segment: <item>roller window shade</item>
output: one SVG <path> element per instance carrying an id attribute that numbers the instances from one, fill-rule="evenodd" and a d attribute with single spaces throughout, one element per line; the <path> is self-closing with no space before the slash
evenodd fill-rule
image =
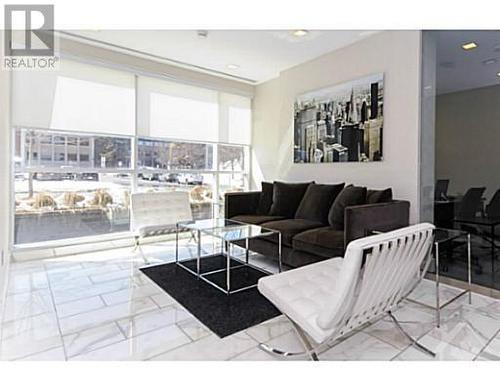
<path id="1" fill-rule="evenodd" d="M 83 132 L 104 133 L 131 135 L 135 133 L 135 88 L 134 75 L 129 73 L 63 59 L 57 71 L 13 71 L 13 124 L 17 126 L 35 127 L 44 129 L 63 130 Z"/>
<path id="2" fill-rule="evenodd" d="M 210 90 L 148 77 L 139 77 L 138 92 L 139 134 L 154 137 L 198 141 L 217 142 L 219 130 L 218 95 L 217 91 Z"/>
<path id="3" fill-rule="evenodd" d="M 224 142 L 249 145 L 251 142 L 251 122 L 252 118 L 251 111 L 251 100 L 247 97 L 225 93 L 220 93 L 220 98 L 219 98 L 221 114 L 221 122 L 220 141 Z"/>

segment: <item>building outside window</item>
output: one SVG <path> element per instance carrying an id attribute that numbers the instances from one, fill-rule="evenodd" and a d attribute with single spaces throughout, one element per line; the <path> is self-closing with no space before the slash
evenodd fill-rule
<path id="1" fill-rule="evenodd" d="M 43 130 L 21 128 L 16 130 L 15 183 L 15 217 L 14 244 L 20 244 L 120 232 L 129 231 L 129 196 L 131 188 L 131 166 L 132 138 L 70 135 Z M 116 168 L 123 170 L 123 173 L 116 171 Z"/>
<path id="2" fill-rule="evenodd" d="M 208 218 L 222 214 L 224 193 L 228 191 L 245 191 L 248 187 L 248 171 L 243 163 L 244 157 L 249 155 L 249 147 L 244 145 L 234 146 L 212 143 L 201 143 L 158 140 L 138 138 L 138 191 L 185 191 L 189 193 L 194 219 Z M 217 164 L 216 156 L 224 156 L 223 160 L 228 166 L 221 163 Z M 237 179 L 228 181 L 229 175 Z M 232 153 L 227 154 L 228 148 Z"/>

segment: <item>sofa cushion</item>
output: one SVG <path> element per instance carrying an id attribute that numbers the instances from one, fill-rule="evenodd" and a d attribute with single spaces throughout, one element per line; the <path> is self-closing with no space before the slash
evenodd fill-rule
<path id="1" fill-rule="evenodd" d="M 316 228 L 324 225 L 316 221 L 312 221 L 303 219 L 286 219 L 283 220 L 268 222 L 262 224 L 262 228 L 263 227 L 274 230 L 279 230 L 282 234 L 282 245 L 292 246 L 292 238 L 297 234 L 307 230 Z M 277 233 L 272 235 L 263 237 L 265 239 L 273 242 L 278 243 L 278 237 Z"/>
<path id="2" fill-rule="evenodd" d="M 380 190 L 372 190 L 374 189 L 367 190 L 366 204 L 370 204 L 383 203 L 392 201 L 393 196 L 392 193 L 392 188 L 386 188 L 388 189 Z"/>
<path id="3" fill-rule="evenodd" d="M 270 215 L 284 216 L 288 218 L 294 218 L 297 209 L 308 187 L 312 183 L 292 183 L 274 182 L 273 189 L 273 202 L 270 211 Z"/>
<path id="4" fill-rule="evenodd" d="M 307 189 L 303 197 L 295 214 L 295 218 L 302 219 L 306 219 L 320 222 L 325 225 L 328 224 L 328 214 L 331 206 L 334 200 L 344 187 L 345 182 L 340 184 L 327 185 L 321 184 L 310 184 Z"/>
<path id="5" fill-rule="evenodd" d="M 268 215 L 270 211 L 272 205 L 273 199 L 273 183 L 267 182 L 262 182 L 262 188 L 258 205 L 257 210 L 257 215 Z"/>
<path id="6" fill-rule="evenodd" d="M 322 227 L 302 232 L 296 235 L 295 235 L 292 241 L 292 245 L 293 249 L 311 253 L 320 256 L 327 258 L 337 256 L 342 256 L 344 251 L 344 230 L 337 230 L 331 227 Z"/>
<path id="7" fill-rule="evenodd" d="M 364 204 L 366 201 L 366 195 L 367 191 L 366 187 L 360 187 L 349 185 L 342 190 L 333 203 L 328 216 L 328 221 L 331 226 L 338 230 L 344 230 L 344 212 L 346 207 Z"/>
<path id="8" fill-rule="evenodd" d="M 242 222 L 248 224 L 259 225 L 268 222 L 284 219 L 284 217 L 277 216 L 261 215 L 240 215 L 236 216 L 230 218 L 235 221 Z"/>

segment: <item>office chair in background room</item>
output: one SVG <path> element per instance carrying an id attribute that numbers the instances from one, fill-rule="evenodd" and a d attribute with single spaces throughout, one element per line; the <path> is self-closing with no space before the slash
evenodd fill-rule
<path id="1" fill-rule="evenodd" d="M 486 189 L 485 187 L 473 187 L 468 189 L 462 199 L 458 204 L 455 216 L 462 219 L 473 219 L 482 209 L 482 197 Z M 443 270 L 447 272 L 447 261 L 453 261 L 453 252 L 459 248 L 466 248 L 466 241 L 459 241 L 457 240 L 447 248 L 447 258 L 443 263 Z M 478 229 L 476 226 L 464 223 L 460 223 L 458 228 L 473 235 L 484 239 L 484 235 Z M 476 274 L 482 274 L 482 267 L 479 263 L 478 257 L 473 254 L 472 259 L 473 263 L 476 269 Z"/>
<path id="2" fill-rule="evenodd" d="M 495 193 L 490 201 L 490 203 L 486 206 L 485 211 L 486 215 L 490 218 L 500 218 L 500 189 Z"/>
<path id="3" fill-rule="evenodd" d="M 496 219 L 500 218 L 500 189 L 495 192 L 489 203 L 485 208 L 485 213 L 487 217 L 492 219 Z M 500 230 L 496 228 L 495 233 L 495 238 L 500 238 Z"/>
<path id="4" fill-rule="evenodd" d="M 436 181 L 435 190 L 435 201 L 439 201 L 448 200 L 448 198 L 447 193 L 450 180 L 446 179 L 439 179 Z"/>
<path id="5" fill-rule="evenodd" d="M 482 207 L 482 197 L 486 189 L 485 187 L 473 187 L 468 189 L 460 202 L 456 213 L 456 217 L 461 218 L 474 218 L 481 209 Z"/>

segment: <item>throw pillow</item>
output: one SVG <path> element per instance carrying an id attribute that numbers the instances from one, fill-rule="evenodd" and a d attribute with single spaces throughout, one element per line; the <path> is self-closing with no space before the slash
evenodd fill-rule
<path id="1" fill-rule="evenodd" d="M 367 193 L 367 204 L 381 203 L 388 202 L 392 201 L 393 197 L 391 188 L 386 188 L 388 189 L 380 190 L 368 190 Z"/>
<path id="2" fill-rule="evenodd" d="M 345 187 L 336 198 L 331 207 L 329 212 L 328 219 L 329 224 L 336 229 L 344 230 L 344 212 L 346 207 L 364 204 L 366 201 L 366 197 L 367 191 L 366 187 L 359 187 L 351 185 Z"/>
<path id="3" fill-rule="evenodd" d="M 274 182 L 273 187 L 273 200 L 269 215 L 280 216 L 287 218 L 294 218 L 297 209 L 308 187 L 312 183 L 294 183 Z"/>
<path id="4" fill-rule="evenodd" d="M 269 211 L 270 211 L 273 199 L 273 183 L 267 182 L 262 182 L 262 189 L 257 210 L 257 214 L 260 215 L 268 215 Z"/>
<path id="5" fill-rule="evenodd" d="M 329 185 L 317 184 L 311 184 L 307 189 L 300 203 L 294 218 L 301 219 L 305 219 L 320 222 L 324 224 L 328 224 L 328 216 L 330 208 L 335 199 L 344 187 L 344 183 Z"/>

